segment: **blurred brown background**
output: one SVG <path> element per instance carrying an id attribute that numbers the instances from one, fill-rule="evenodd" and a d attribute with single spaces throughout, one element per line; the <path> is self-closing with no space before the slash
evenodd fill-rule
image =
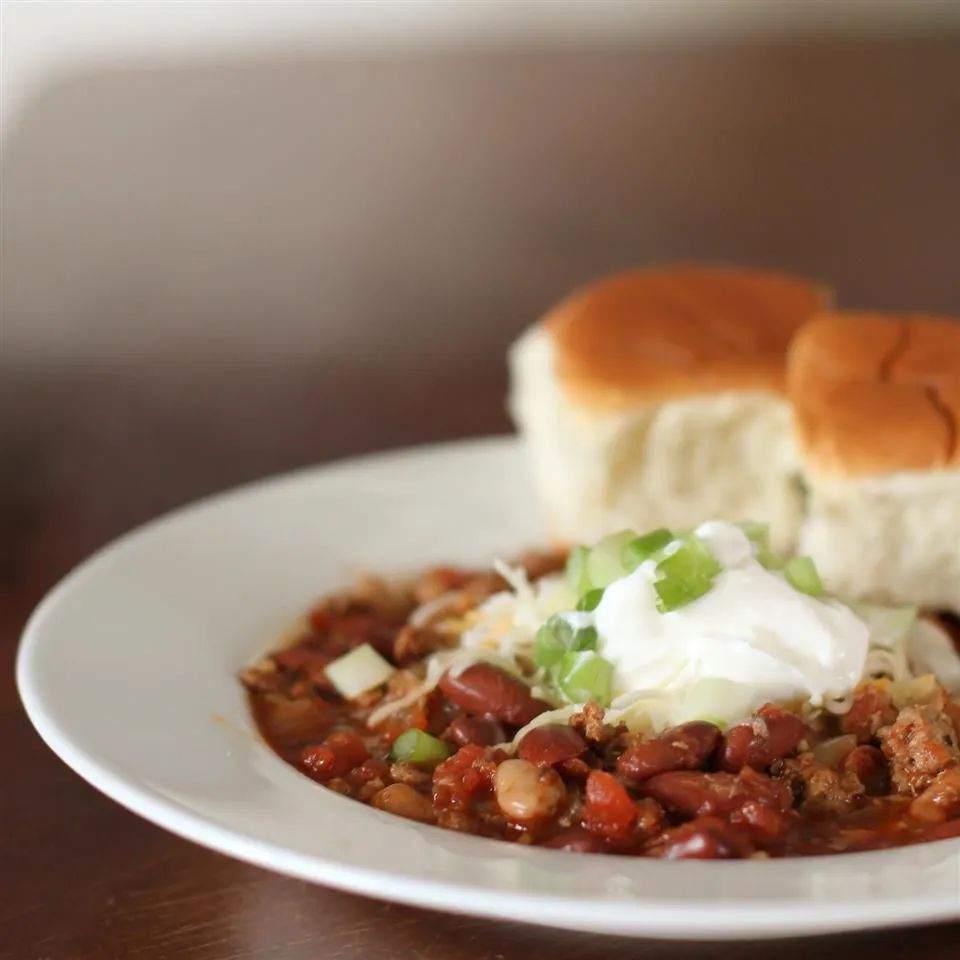
<path id="1" fill-rule="evenodd" d="M 505 429 L 503 351 L 512 337 L 569 287 L 603 272 L 646 261 L 690 258 L 776 266 L 833 281 L 844 304 L 960 312 L 960 33 L 939 27 L 907 33 L 633 38 L 626 42 L 338 53 L 191 58 L 175 65 L 107 66 L 63 73 L 24 104 L 3 142 L 2 378 L 0 389 L 0 625 L 8 664 L 23 620 L 44 590 L 82 556 L 132 525 L 193 497 L 274 471 L 368 449 Z M 29 732 L 8 679 L 0 687 L 2 720 L 18 791 L 1 791 L 0 820 L 11 834 L 40 838 L 31 851 L 13 854 L 20 881 L 4 912 L 16 957 L 183 957 L 376 956 L 369 932 L 378 917 L 402 927 L 403 957 L 507 956 L 492 926 L 430 918 L 308 888 L 231 863 L 170 838 L 97 796 L 52 758 Z M 510 942 L 557 957 L 590 956 L 587 939 L 528 932 Z M 956 934 L 927 932 L 925 956 L 955 957 Z M 240 936 L 232 912 L 254 897 L 260 907 L 256 928 Z M 322 930 L 304 918 L 333 904 L 344 922 Z M 849 956 L 852 940 L 822 942 L 824 956 Z M 604 956 L 633 956 L 633 945 L 609 943 Z M 655 956 L 701 956 L 665 946 Z M 718 946 L 710 957 L 748 955 Z"/>
<path id="2" fill-rule="evenodd" d="M 53 84 L 28 105 L 4 144 L 3 445 L 21 458 L 48 456 L 47 431 L 69 430 L 78 416 L 87 422 L 71 470 L 120 440 L 138 445 L 123 476 L 98 475 L 98 483 L 116 484 L 111 532 L 204 488 L 363 448 L 505 428 L 503 350 L 515 333 L 571 286 L 606 271 L 652 260 L 696 258 L 777 266 L 833 281 L 844 304 L 960 312 L 960 33 L 905 36 L 723 39 L 719 42 L 659 37 L 622 48 L 407 52 L 292 59 L 249 58 L 163 67 L 100 69 Z M 125 487 L 168 465 L 157 434 L 182 457 L 210 462 L 208 482 L 179 485 L 175 474 L 153 502 L 124 514 Z M 362 436 L 349 411 L 364 405 Z"/>

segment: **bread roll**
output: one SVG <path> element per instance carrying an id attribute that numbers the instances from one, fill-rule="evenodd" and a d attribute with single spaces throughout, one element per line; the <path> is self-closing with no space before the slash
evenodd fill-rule
<path id="1" fill-rule="evenodd" d="M 797 334 L 789 353 L 789 393 L 795 413 L 796 433 L 808 492 L 805 517 L 799 537 L 799 550 L 812 556 L 827 586 L 850 596 L 960 611 L 960 446 L 956 429 L 960 415 L 960 324 L 940 317 L 834 312 L 816 317 Z"/>
<path id="2" fill-rule="evenodd" d="M 618 528 L 689 527 L 712 517 L 751 518 L 770 522 L 774 544 L 782 550 L 793 543 L 800 517 L 797 460 L 785 392 L 785 354 L 792 335 L 813 314 L 827 307 L 830 294 L 817 284 L 784 275 L 737 269 L 676 266 L 614 275 L 573 293 L 524 334 L 510 351 L 511 410 L 527 449 L 554 537 L 567 542 L 588 542 Z"/>

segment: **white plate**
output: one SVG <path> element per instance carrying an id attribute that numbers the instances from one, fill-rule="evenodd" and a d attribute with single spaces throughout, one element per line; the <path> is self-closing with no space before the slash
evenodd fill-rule
<path id="1" fill-rule="evenodd" d="M 493 439 L 387 454 L 296 474 L 204 501 L 144 527 L 101 552 L 65 579 L 41 604 L 26 628 L 18 663 L 18 683 L 30 717 L 49 746 L 90 783 L 126 807 L 181 836 L 263 867 L 347 890 L 425 907 L 606 933 L 675 938 L 757 938 L 819 933 L 960 917 L 960 841 L 946 841 L 883 852 L 764 862 L 665 862 L 600 855 L 575 855 L 475 838 L 401 820 L 324 790 L 282 762 L 257 738 L 235 673 L 320 593 L 336 588 L 356 569 L 401 570 L 440 561 L 482 562 L 543 539 L 514 440 Z"/>

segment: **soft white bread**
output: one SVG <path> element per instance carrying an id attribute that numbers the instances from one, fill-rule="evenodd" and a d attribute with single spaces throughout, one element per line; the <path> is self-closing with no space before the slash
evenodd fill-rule
<path id="1" fill-rule="evenodd" d="M 795 413 L 796 431 L 808 492 L 805 518 L 799 538 L 799 550 L 813 557 L 827 586 L 841 594 L 960 611 L 960 447 L 956 431 L 960 413 L 960 323 L 924 316 L 836 312 L 817 317 L 797 334 L 789 353 L 789 393 Z"/>
<path id="2" fill-rule="evenodd" d="M 775 546 L 789 548 L 796 534 L 801 506 L 789 405 L 784 396 L 786 348 L 797 327 L 827 304 L 828 292 L 818 285 L 783 275 L 743 270 L 681 266 L 619 274 L 575 292 L 523 335 L 510 351 L 511 384 L 510 407 L 529 453 L 535 479 L 555 538 L 569 542 L 590 541 L 618 528 L 689 527 L 713 516 L 769 521 Z"/>

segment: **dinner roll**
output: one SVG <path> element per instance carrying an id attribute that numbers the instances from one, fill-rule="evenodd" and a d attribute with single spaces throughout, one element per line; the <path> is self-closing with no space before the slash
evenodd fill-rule
<path id="1" fill-rule="evenodd" d="M 795 539 L 801 505 L 790 411 L 785 395 L 785 354 L 792 335 L 811 315 L 828 307 L 829 292 L 820 285 L 786 275 L 741 269 L 681 265 L 621 273 L 574 292 L 521 337 L 510 351 L 511 388 L 510 407 L 530 457 L 534 475 L 554 537 L 567 542 L 590 542 L 617 528 L 690 527 L 711 517 L 750 518 L 769 522 L 775 547 L 787 549 Z"/>
<path id="2" fill-rule="evenodd" d="M 829 312 L 816 317 L 797 334 L 789 352 L 789 395 L 794 407 L 796 433 L 808 491 L 806 515 L 799 537 L 799 550 L 812 556 L 827 586 L 843 595 L 960 611 L 960 446 L 956 430 L 960 413 L 960 324 L 944 318 L 855 312 Z"/>

